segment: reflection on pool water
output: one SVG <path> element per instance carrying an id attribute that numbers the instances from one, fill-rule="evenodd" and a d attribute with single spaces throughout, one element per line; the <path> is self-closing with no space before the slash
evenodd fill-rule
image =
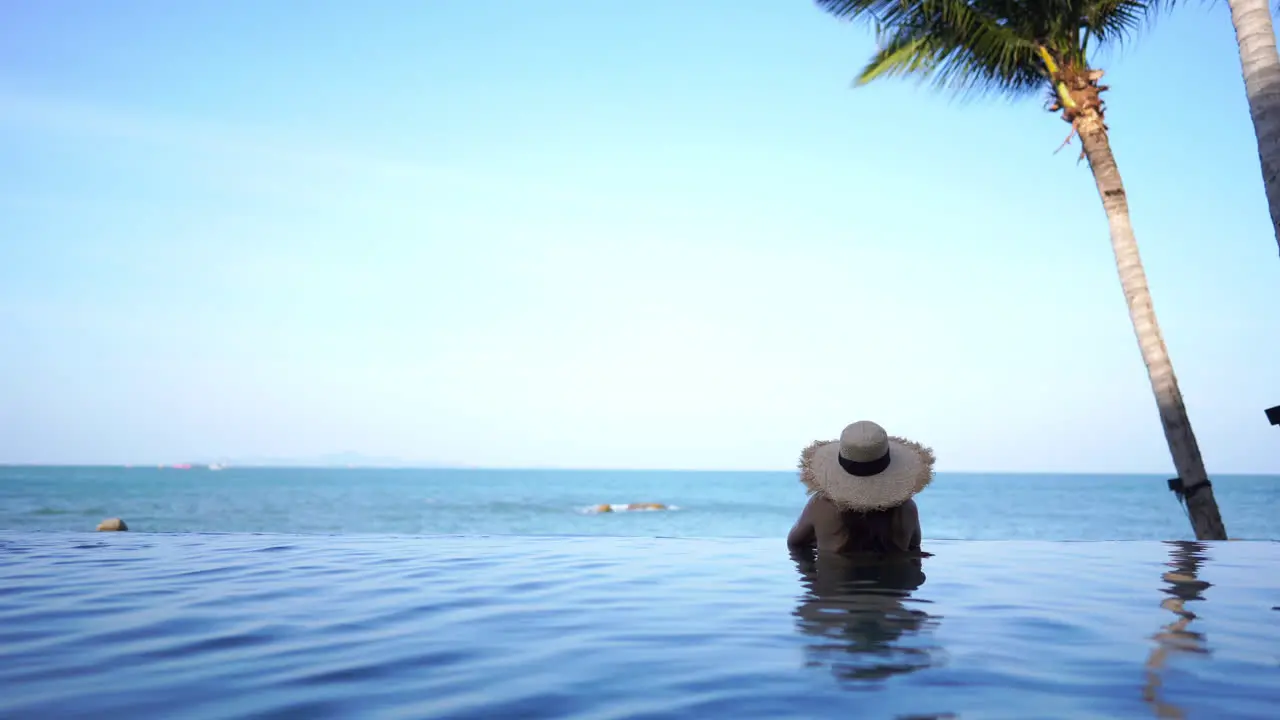
<path id="1" fill-rule="evenodd" d="M 928 639 L 939 618 L 929 613 L 931 602 L 911 596 L 926 580 L 920 559 L 881 561 L 865 559 L 855 561 L 836 558 L 817 559 L 810 553 L 793 553 L 792 557 L 800 574 L 804 593 L 793 612 L 798 630 L 811 638 L 804 644 L 808 666 L 829 666 L 837 678 L 852 682 L 879 680 L 941 664 L 945 658 L 944 650 Z"/>
<path id="2" fill-rule="evenodd" d="M 1167 543 L 933 542 L 923 561 L 880 565 L 832 563 L 789 554 L 778 540 L 677 540 L 628 538 L 432 537 L 421 538 L 242 535 L 0 533 L 0 717 L 52 718 L 127 713 L 130 717 L 619 718 L 1007 718 L 1156 717 L 1273 718 L 1280 691 L 1280 543 Z"/>

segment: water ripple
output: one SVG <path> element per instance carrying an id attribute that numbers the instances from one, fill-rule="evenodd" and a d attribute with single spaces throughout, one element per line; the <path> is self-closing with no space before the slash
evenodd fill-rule
<path id="1" fill-rule="evenodd" d="M 786 554 L 775 541 L 566 538 L 427 538 L 125 534 L 89 540 L 82 534 L 0 534 L 0 717 L 54 718 L 122 713 L 142 717 L 227 718 L 255 717 L 518 718 L 938 718 L 1159 717 L 1270 718 L 1280 692 L 1280 579 L 1271 570 L 1280 559 L 1280 544 L 934 542 L 935 556 L 918 563 L 849 567 Z"/>

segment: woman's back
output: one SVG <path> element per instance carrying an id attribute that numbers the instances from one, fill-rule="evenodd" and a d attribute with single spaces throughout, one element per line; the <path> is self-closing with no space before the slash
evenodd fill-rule
<path id="1" fill-rule="evenodd" d="M 910 499 L 891 509 L 862 511 L 840 509 L 829 499 L 821 495 L 813 495 L 787 538 L 791 547 L 816 547 L 819 552 L 846 555 L 869 553 L 883 554 L 905 552 L 919 552 L 921 548 L 921 535 L 917 505 Z"/>

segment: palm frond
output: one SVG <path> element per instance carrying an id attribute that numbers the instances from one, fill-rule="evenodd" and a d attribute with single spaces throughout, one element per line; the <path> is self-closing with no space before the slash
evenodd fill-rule
<path id="1" fill-rule="evenodd" d="M 1036 70 L 1035 43 L 986 16 L 963 0 L 898 0 L 876 19 L 882 29 L 879 38 L 881 48 L 858 76 L 856 83 L 860 85 L 879 77 L 914 76 L 930 80 L 936 86 L 962 96 L 993 93 L 1017 97 L 1042 89 L 1046 79 Z"/>
<path id="2" fill-rule="evenodd" d="M 1090 35 L 1102 43 L 1120 45 L 1149 27 L 1166 7 L 1167 3 L 1144 0 L 1094 0 L 1086 4 L 1084 20 L 1084 25 L 1089 31 Z"/>
<path id="3" fill-rule="evenodd" d="M 927 37 L 915 37 L 904 35 L 888 39 L 860 73 L 855 81 L 857 85 L 864 85 L 881 76 L 902 76 L 914 74 L 932 66 L 934 60 L 933 55 L 935 51 Z"/>
<path id="4" fill-rule="evenodd" d="M 1177 0 L 814 0 L 822 10 L 840 19 L 866 22 L 876 28 L 880 48 L 855 81 L 860 85 L 880 77 L 916 76 L 961 95 L 992 94 L 1019 97 L 1048 88 L 1048 77 L 1038 49 L 1044 47 L 1060 62 L 1086 68 L 1091 43 L 1101 47 L 1117 45 L 1136 33 Z"/>
<path id="5" fill-rule="evenodd" d="M 814 0 L 820 9 L 837 18 L 844 20 L 858 20 L 869 16 L 877 18 L 897 6 L 908 4 L 901 0 Z"/>

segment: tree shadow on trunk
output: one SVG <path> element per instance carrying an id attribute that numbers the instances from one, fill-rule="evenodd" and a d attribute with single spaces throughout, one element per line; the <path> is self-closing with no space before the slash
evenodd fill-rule
<path id="1" fill-rule="evenodd" d="M 1161 576 L 1167 585 L 1160 590 L 1168 596 L 1160 603 L 1160 607 L 1174 615 L 1173 621 L 1163 626 L 1152 638 L 1156 643 L 1146 662 L 1146 680 L 1142 692 L 1144 700 L 1150 705 L 1157 718 L 1181 719 L 1186 717 L 1185 711 L 1175 704 L 1164 701 L 1161 697 L 1162 673 L 1171 657 L 1182 654 L 1206 655 L 1210 653 L 1203 634 L 1188 629 L 1197 615 L 1186 607 L 1188 603 L 1206 600 L 1200 593 L 1212 585 L 1199 579 L 1198 574 L 1203 563 L 1208 560 L 1206 543 L 1185 541 L 1167 541 L 1170 548 L 1170 559 L 1166 564 L 1170 569 Z"/>

